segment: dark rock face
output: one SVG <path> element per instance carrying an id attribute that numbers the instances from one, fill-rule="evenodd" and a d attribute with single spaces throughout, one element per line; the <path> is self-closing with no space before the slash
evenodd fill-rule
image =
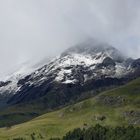
<path id="1" fill-rule="evenodd" d="M 140 59 L 136 59 L 138 60 L 133 61 L 132 66 L 131 64 L 132 68 L 140 68 Z"/>
<path id="2" fill-rule="evenodd" d="M 2 87 L 7 85 L 12 82 L 10 81 L 2 82 L 1 80 L 0 85 L 0 87 Z"/>
<path id="3" fill-rule="evenodd" d="M 115 66 L 117 64 L 109 57 L 108 57 L 104 59 L 102 64 L 104 67 L 111 66 Z"/>
<path id="4" fill-rule="evenodd" d="M 116 65 L 115 61 L 111 58 L 110 57 L 106 57 L 103 61 L 102 63 L 97 66 L 97 69 L 104 69 L 105 68 L 109 70 L 110 69 L 113 71 L 111 72 L 115 71 L 115 67 Z"/>
<path id="5" fill-rule="evenodd" d="M 93 80 L 89 81 L 85 84 L 81 86 L 79 83 L 75 84 L 67 84 L 53 83 L 55 84 L 45 82 L 38 87 L 31 86 L 27 85 L 23 87 L 21 91 L 20 91 L 11 98 L 8 102 L 8 104 L 9 104 L 28 103 L 29 102 L 35 101 L 41 99 L 41 100 L 47 108 L 57 108 L 58 106 L 62 106 L 67 104 L 73 101 L 80 100 L 82 97 L 85 98 L 92 96 L 93 96 L 99 92 L 101 90 L 110 88 L 115 85 L 116 87 L 124 83 L 123 79 L 108 78 L 104 78 L 104 79 Z M 84 94 L 88 91 L 90 91 L 93 90 L 92 95 Z"/>

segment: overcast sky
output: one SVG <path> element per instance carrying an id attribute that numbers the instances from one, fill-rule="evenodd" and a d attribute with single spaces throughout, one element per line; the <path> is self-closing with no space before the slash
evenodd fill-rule
<path id="1" fill-rule="evenodd" d="M 88 37 L 96 38 L 102 41 L 106 41 L 127 54 L 132 57 L 140 57 L 140 0 L 0 0 L 0 78 L 4 77 L 8 73 L 12 71 L 17 67 L 24 63 L 30 61 L 32 64 L 46 57 L 57 55 L 65 49 Z"/>

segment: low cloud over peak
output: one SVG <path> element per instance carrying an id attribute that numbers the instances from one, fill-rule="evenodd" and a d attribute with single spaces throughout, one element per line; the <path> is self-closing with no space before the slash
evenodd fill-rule
<path id="1" fill-rule="evenodd" d="M 123 52 L 125 52 L 129 56 L 137 58 L 140 57 L 139 50 L 140 52 L 140 0 L 108 0 L 104 1 L 100 0 L 43 0 L 11 0 L 2 1 L 0 1 L 0 66 L 1 70 L 0 73 L 0 77 L 5 75 L 21 64 L 27 61 L 30 61 L 34 63 L 46 57 L 54 56 L 60 53 L 65 49 L 78 43 L 78 42 L 82 42 L 85 38 L 91 37 L 99 40 L 104 41 L 116 47 Z"/>

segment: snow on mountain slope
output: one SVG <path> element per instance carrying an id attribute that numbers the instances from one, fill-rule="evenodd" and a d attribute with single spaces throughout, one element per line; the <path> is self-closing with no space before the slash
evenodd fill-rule
<path id="1" fill-rule="evenodd" d="M 107 44 L 97 42 L 92 40 L 89 40 L 76 46 L 72 47 L 64 52 L 58 57 L 49 62 L 49 63 L 31 73 L 34 70 L 32 70 L 28 73 L 25 74 L 26 68 L 25 69 L 21 69 L 21 71 L 15 73 L 8 81 L 12 81 L 7 84 L 3 86 L 0 86 L 0 92 L 1 94 L 6 92 L 14 94 L 20 92 L 23 88 L 25 86 L 29 86 L 27 87 L 33 86 L 38 87 L 44 83 L 50 84 L 56 82 L 64 84 L 75 84 L 80 83 L 78 84 L 82 85 L 86 82 L 92 79 L 99 79 L 103 77 L 122 77 L 132 71 L 131 67 L 131 63 L 127 63 L 127 66 L 126 64 L 127 58 L 124 57 L 118 50 Z"/>
<path id="2" fill-rule="evenodd" d="M 5 83 L 8 81 L 10 81 L 6 84 L 4 85 L 6 86 L 0 86 L 0 94 L 5 93 L 9 94 L 12 93 L 13 94 L 17 92 L 20 88 L 21 87 L 17 85 L 19 84 L 17 84 L 19 80 L 23 78 L 27 75 L 33 72 L 34 70 L 34 69 L 29 68 L 25 66 L 22 67 L 18 70 L 12 74 L 7 76 L 5 79 L 5 80 L 4 84 Z"/>
<path id="3" fill-rule="evenodd" d="M 94 46 L 90 46 L 84 45 L 85 46 L 71 48 L 67 50 L 58 57 L 54 59 L 49 63 L 36 71 L 24 79 L 23 77 L 23 80 L 19 80 L 18 84 L 18 90 L 24 85 L 26 85 L 38 87 L 44 83 L 45 81 L 49 84 L 56 82 L 64 84 L 76 84 L 78 83 L 82 85 L 83 84 L 89 80 L 94 79 L 98 79 L 102 77 L 120 77 L 123 75 L 127 74 L 130 70 L 124 65 L 125 59 L 121 53 L 113 47 L 104 45 L 105 44 L 100 44 L 96 45 L 92 44 Z M 24 83 L 20 84 L 19 85 L 20 81 L 24 81 Z"/>
<path id="4" fill-rule="evenodd" d="M 22 64 L 22 65 L 19 69 L 15 70 L 15 72 L 6 76 L 2 83 L 4 84 L 0 85 L 0 94 L 14 94 L 20 90 L 21 86 L 19 84 L 18 86 L 18 81 L 21 79 L 25 78 L 26 76 L 30 74 L 43 65 L 44 65 L 45 61 L 46 63 L 50 61 L 48 60 L 50 59 L 46 58 L 42 60 L 35 64 L 31 64 L 30 62 Z"/>

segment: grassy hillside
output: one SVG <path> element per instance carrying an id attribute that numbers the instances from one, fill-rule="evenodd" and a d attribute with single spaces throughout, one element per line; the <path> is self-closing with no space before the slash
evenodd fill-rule
<path id="1" fill-rule="evenodd" d="M 43 139 L 47 140 L 51 138 L 52 137 L 61 137 L 68 131 L 78 127 L 88 127 L 95 124 L 108 125 L 114 127 L 120 125 L 125 125 L 132 124 L 136 126 L 140 126 L 140 78 L 136 80 L 135 80 L 124 86 L 105 92 L 95 97 L 81 102 L 74 105 L 69 106 L 57 111 L 45 114 L 30 121 L 22 124 L 11 127 L 3 128 L 0 129 L 0 140 L 5 140 L 7 139 L 12 140 L 15 138 L 19 138 L 21 137 L 26 139 L 27 140 L 39 140 Z"/>

